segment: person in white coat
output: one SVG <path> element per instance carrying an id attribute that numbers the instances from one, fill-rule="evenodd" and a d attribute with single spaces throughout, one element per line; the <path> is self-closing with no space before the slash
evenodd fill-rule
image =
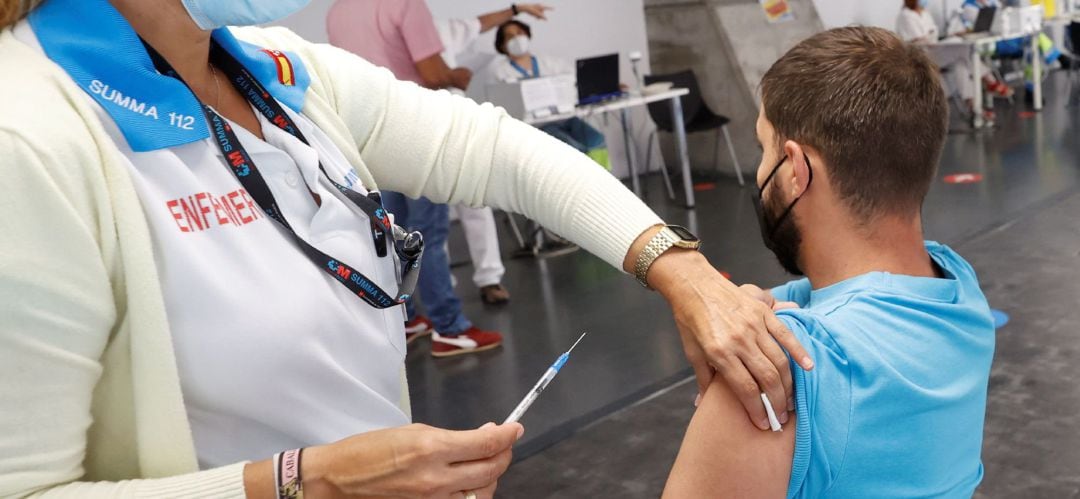
<path id="1" fill-rule="evenodd" d="M 935 61 L 946 73 L 946 85 L 950 92 L 961 97 L 968 109 L 972 109 L 974 94 L 972 87 L 973 70 L 966 50 L 935 50 L 931 48 L 939 42 L 939 30 L 936 22 L 926 7 L 928 0 L 904 0 L 904 5 L 897 19 L 896 32 L 901 39 L 907 42 L 926 46 L 933 56 Z"/>
<path id="2" fill-rule="evenodd" d="M 926 7 L 929 0 L 904 0 L 904 6 L 897 19 L 896 32 L 903 41 L 924 45 L 930 49 L 939 42 L 939 29 L 936 22 Z M 950 77 L 947 81 L 950 92 L 960 96 L 968 110 L 973 109 L 974 89 L 974 68 L 966 50 L 943 50 L 930 50 L 934 60 Z M 982 83 L 990 90 L 1004 96 L 1008 95 L 1010 91 L 1008 87 L 995 79 L 988 69 L 978 61 Z M 984 110 L 988 118 L 993 116 L 992 110 Z"/>
<path id="3" fill-rule="evenodd" d="M 495 44 L 496 51 L 507 57 L 498 61 L 492 68 L 492 73 L 494 80 L 502 82 L 514 82 L 524 79 L 555 75 L 574 74 L 575 69 L 572 61 L 558 57 L 533 53 L 531 49 L 532 35 L 531 25 L 515 20 L 507 22 L 500 26 L 496 35 Z"/>
<path id="4" fill-rule="evenodd" d="M 493 79 L 502 82 L 512 82 L 545 76 L 575 74 L 575 68 L 572 62 L 558 57 L 533 54 L 531 47 L 532 31 L 529 25 L 517 20 L 511 20 L 499 26 L 495 35 L 495 49 L 506 57 L 496 62 L 491 69 Z M 576 117 L 542 125 L 540 129 L 591 157 L 604 168 L 611 168 L 604 134 L 581 119 Z"/>
<path id="5" fill-rule="evenodd" d="M 490 305 L 503 305 L 510 301 L 510 293 L 501 283 L 505 270 L 502 260 L 495 221 L 492 209 L 488 207 L 475 208 L 464 205 L 451 206 L 452 216 L 456 215 L 463 227 L 473 267 L 473 280 L 483 302 Z M 453 19 L 436 19 L 436 26 L 445 49 L 441 56 L 449 67 L 459 67 L 458 56 L 466 52 L 471 44 L 481 35 L 523 13 L 542 20 L 546 18 L 545 12 L 552 8 L 542 4 L 513 4 L 509 8 L 480 15 L 475 18 Z M 458 89 L 452 88 L 450 92 L 465 94 Z"/>

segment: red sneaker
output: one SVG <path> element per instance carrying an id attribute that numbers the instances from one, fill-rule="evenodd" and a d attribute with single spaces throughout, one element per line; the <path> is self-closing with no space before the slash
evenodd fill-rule
<path id="1" fill-rule="evenodd" d="M 406 344 L 408 345 L 421 337 L 429 335 L 435 332 L 435 328 L 429 319 L 423 316 L 417 316 L 412 320 L 405 322 Z"/>
<path id="2" fill-rule="evenodd" d="M 447 336 L 434 332 L 432 338 L 432 357 L 447 357 L 490 350 L 500 346 L 502 341 L 502 336 L 499 332 L 482 331 L 474 326 L 457 335 Z"/>
<path id="3" fill-rule="evenodd" d="M 988 85 L 988 90 L 1000 97 L 1010 97 L 1013 93 L 1012 89 L 1008 85 L 1001 81 L 997 80 L 989 84 Z"/>

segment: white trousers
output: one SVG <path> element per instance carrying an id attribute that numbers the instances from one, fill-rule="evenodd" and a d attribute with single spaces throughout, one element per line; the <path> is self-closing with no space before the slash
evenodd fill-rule
<path id="1" fill-rule="evenodd" d="M 494 216 L 491 208 L 474 208 L 462 205 L 450 206 L 451 212 L 451 218 L 457 217 L 461 222 L 464 229 L 471 260 L 474 268 L 473 279 L 474 283 L 478 288 L 491 285 L 499 284 L 505 272 L 505 268 L 502 261 Z"/>
<path id="2" fill-rule="evenodd" d="M 983 83 L 973 81 L 974 72 L 968 46 L 963 44 L 941 44 L 931 45 L 927 47 L 932 59 L 942 68 L 948 68 L 950 75 L 946 80 L 951 93 L 955 92 L 966 101 L 974 98 L 974 85 Z M 978 63 L 979 74 L 984 77 L 989 74 L 989 70 L 980 59 Z"/>

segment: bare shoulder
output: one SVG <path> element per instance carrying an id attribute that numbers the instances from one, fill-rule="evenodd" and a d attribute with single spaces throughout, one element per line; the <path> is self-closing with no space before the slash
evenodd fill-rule
<path id="1" fill-rule="evenodd" d="M 795 416 L 788 420 L 783 432 L 760 431 L 751 423 L 738 399 L 722 380 L 716 378 L 705 393 L 685 435 L 681 448 L 667 482 L 663 497 L 668 498 L 730 497 L 747 498 L 785 498 L 790 476 L 795 443 Z"/>

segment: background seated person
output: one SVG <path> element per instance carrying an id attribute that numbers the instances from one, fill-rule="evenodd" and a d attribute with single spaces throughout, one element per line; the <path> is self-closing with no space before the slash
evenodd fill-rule
<path id="1" fill-rule="evenodd" d="M 506 57 L 495 62 L 491 70 L 494 80 L 502 82 L 513 82 L 525 79 L 564 74 L 575 74 L 575 66 L 569 61 L 555 57 L 533 55 L 530 50 L 531 30 L 529 25 L 517 20 L 511 20 L 501 25 L 496 32 L 495 49 Z M 576 117 L 569 119 L 542 125 L 540 129 L 590 157 L 603 167 L 610 169 L 610 162 L 604 135 L 583 120 Z"/>
<path id="2" fill-rule="evenodd" d="M 705 393 L 685 437 L 665 490 L 666 497 L 784 497 L 874 497 L 970 497 L 984 474 L 980 456 L 988 379 L 994 346 L 994 331 L 988 306 L 971 266 L 948 247 L 922 239 L 920 207 L 934 177 L 946 134 L 947 106 L 935 66 L 924 52 L 883 29 L 854 27 L 831 30 L 806 39 L 781 58 L 763 77 L 757 133 L 764 155 L 757 174 L 760 196 L 756 199 L 764 240 L 788 272 L 809 277 L 774 289 L 771 295 L 749 285 L 765 302 L 793 301 L 803 308 L 780 310 L 778 315 L 813 358 L 814 369 L 805 372 L 793 364 L 794 412 L 781 415 L 784 432 L 763 432 L 752 424 L 729 386 L 717 378 Z"/>
<path id="3" fill-rule="evenodd" d="M 980 10 L 984 8 L 993 7 L 998 9 L 995 15 L 999 16 L 1003 15 L 1001 3 L 996 0 L 964 0 L 957 17 L 963 30 L 969 32 L 973 30 Z M 1030 37 L 1020 37 L 998 41 L 994 46 L 992 57 L 1023 59 L 1030 42 Z M 1054 45 L 1053 41 L 1043 33 L 1039 33 L 1039 48 L 1045 64 L 1050 65 L 1059 58 L 1061 53 Z M 1025 83 L 1030 87 L 1033 75 L 1029 63 L 1025 67 Z M 990 89 L 996 93 L 1001 94 L 999 87 Z M 998 79 L 998 85 L 1006 85 Z M 1011 88 L 1008 94 L 1011 95 Z"/>
<path id="4" fill-rule="evenodd" d="M 904 7 L 898 15 L 896 33 L 905 41 L 917 44 L 934 44 L 938 42 L 938 26 L 926 7 L 927 0 L 904 0 Z M 974 92 L 973 87 L 974 70 L 971 59 L 965 54 L 961 52 L 948 60 L 938 60 L 938 64 L 952 75 L 949 85 L 964 101 L 968 110 L 973 109 Z M 1003 83 L 996 80 L 990 71 L 980 61 L 979 72 L 982 76 L 982 81 L 988 90 L 1003 96 L 1010 96 L 1011 89 Z M 988 109 L 987 114 L 993 114 Z"/>

